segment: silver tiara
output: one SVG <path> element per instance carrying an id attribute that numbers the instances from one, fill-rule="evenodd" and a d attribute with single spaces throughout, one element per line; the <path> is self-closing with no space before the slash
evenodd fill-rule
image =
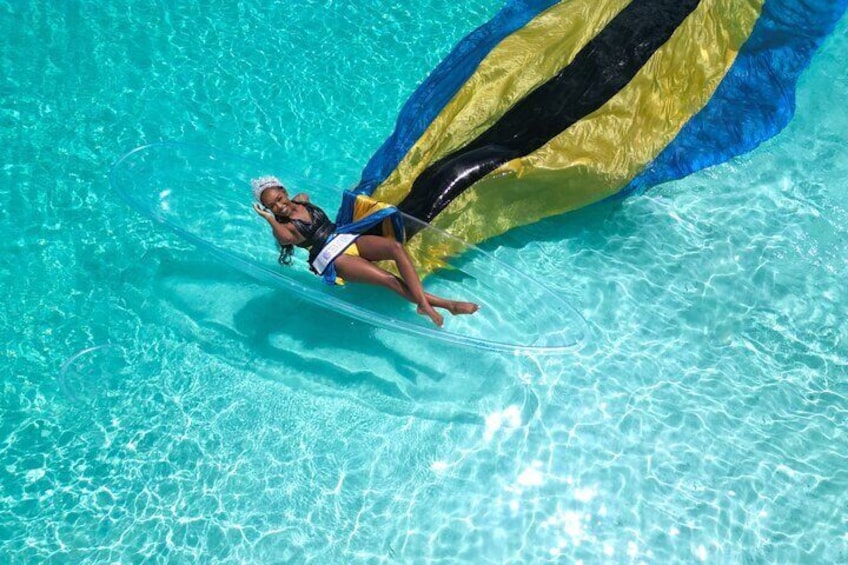
<path id="1" fill-rule="evenodd" d="M 251 184 L 254 196 L 257 201 L 261 201 L 261 196 L 264 191 L 270 188 L 282 188 L 282 184 L 278 178 L 274 176 L 263 176 L 252 180 L 251 179 Z"/>

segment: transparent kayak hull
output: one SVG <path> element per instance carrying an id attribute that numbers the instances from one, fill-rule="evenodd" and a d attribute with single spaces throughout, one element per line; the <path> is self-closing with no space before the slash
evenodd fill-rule
<path id="1" fill-rule="evenodd" d="M 373 325 L 419 337 L 490 350 L 552 352 L 570 349 L 584 341 L 587 331 L 586 322 L 566 301 L 537 281 L 482 250 L 406 215 L 403 222 L 413 228 L 410 246 L 416 246 L 413 256 L 421 273 L 428 273 L 424 282 L 426 291 L 449 298 L 477 302 L 481 309 L 473 315 L 452 316 L 445 312 L 445 324 L 441 329 L 416 312 L 415 307 L 389 291 L 365 285 L 328 286 L 308 270 L 305 251 L 299 250 L 291 267 L 278 265 L 276 244 L 265 221 L 252 210 L 250 179 L 267 174 L 277 175 L 292 193 L 305 192 L 332 217 L 342 192 L 276 169 L 270 165 L 238 156 L 208 146 L 176 143 L 159 143 L 136 148 L 114 163 L 110 176 L 111 187 L 132 208 L 229 265 L 266 284 L 279 287 L 319 305 Z"/>

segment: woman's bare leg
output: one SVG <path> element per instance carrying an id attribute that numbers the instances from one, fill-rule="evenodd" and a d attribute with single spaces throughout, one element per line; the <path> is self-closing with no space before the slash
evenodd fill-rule
<path id="1" fill-rule="evenodd" d="M 362 282 L 386 287 L 394 291 L 412 303 L 417 304 L 415 297 L 403 281 L 391 273 L 362 258 L 352 257 L 366 263 L 362 264 L 358 261 L 348 261 L 347 256 L 343 255 L 336 259 L 335 263 L 338 274 L 344 279 L 353 282 Z M 478 310 L 478 305 L 469 302 L 455 301 L 425 292 L 424 294 L 431 306 L 448 310 L 452 315 L 463 314 L 470 314 Z"/>
<path id="2" fill-rule="evenodd" d="M 433 308 L 422 289 L 418 297 L 404 281 L 398 278 L 391 273 L 375 265 L 365 258 L 348 255 L 341 255 L 335 261 L 336 272 L 344 279 L 353 282 L 359 282 L 381 286 L 391 289 L 408 300 L 418 305 L 420 313 L 425 314 L 440 328 L 443 324 L 443 317 Z"/>
<path id="3" fill-rule="evenodd" d="M 423 287 L 411 261 L 400 243 L 395 240 L 379 236 L 369 236 L 365 235 L 357 239 L 356 243 L 361 257 L 369 261 L 393 260 L 396 264 L 401 278 L 409 289 L 419 306 L 429 306 Z"/>
<path id="4" fill-rule="evenodd" d="M 379 236 L 361 236 L 357 241 L 357 246 L 362 257 L 370 261 L 393 260 L 396 264 L 404 283 L 408 286 L 414 297 L 419 296 L 418 291 L 423 295 L 432 306 L 448 309 L 452 314 L 470 314 L 478 310 L 478 305 L 468 302 L 454 301 L 425 292 L 409 256 L 403 246 L 395 240 Z M 420 313 L 426 313 L 419 301 L 413 300 L 418 303 Z"/>

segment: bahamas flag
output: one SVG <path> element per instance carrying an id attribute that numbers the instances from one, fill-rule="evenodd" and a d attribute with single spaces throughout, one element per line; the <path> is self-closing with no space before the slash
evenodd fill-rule
<path id="1" fill-rule="evenodd" d="M 796 80 L 846 9 L 846 0 L 516 0 L 509 2 L 492 20 L 466 37 L 413 94 L 400 112 L 395 131 L 371 159 L 355 192 L 368 195 L 474 243 L 516 227 L 617 195 L 640 191 L 745 153 L 780 131 L 792 119 Z"/>

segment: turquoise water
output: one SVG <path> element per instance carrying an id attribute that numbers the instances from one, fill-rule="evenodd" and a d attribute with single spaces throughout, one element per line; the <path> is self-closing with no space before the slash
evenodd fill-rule
<path id="1" fill-rule="evenodd" d="M 240 3 L 232 7 L 166 3 L 20 2 L 0 1 L 0 137 L 0 238 L 2 297 L 0 336 L 0 561 L 12 563 L 136 562 L 193 563 L 625 562 L 836 563 L 848 561 L 848 326 L 848 211 L 848 119 L 842 109 L 848 86 L 848 24 L 843 21 L 800 82 L 797 117 L 787 130 L 749 155 L 639 196 L 542 222 L 488 244 L 489 251 L 551 285 L 591 322 L 591 340 L 570 354 L 541 357 L 479 353 L 411 339 L 337 316 L 245 278 L 136 216 L 109 191 L 107 169 L 121 153 L 140 144 L 167 139 L 202 142 L 279 163 L 323 182 L 351 186 L 366 160 L 390 131 L 399 107 L 417 84 L 463 35 L 495 14 L 500 2 L 425 0 L 408 9 L 389 2 Z"/>

